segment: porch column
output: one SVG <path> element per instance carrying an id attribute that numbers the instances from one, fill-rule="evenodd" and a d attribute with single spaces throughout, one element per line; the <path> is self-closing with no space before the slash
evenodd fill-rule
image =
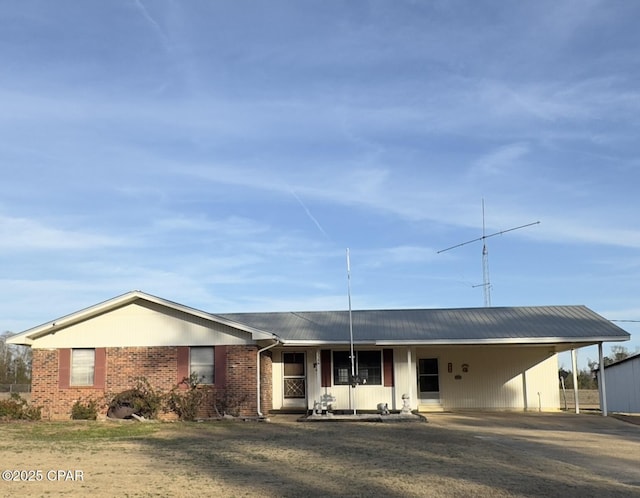
<path id="1" fill-rule="evenodd" d="M 407 369 L 409 385 L 408 393 L 411 401 L 417 410 L 418 408 L 418 400 L 414 398 L 414 389 L 415 377 L 412 373 L 411 367 L 412 361 L 411 348 L 407 346 Z"/>
<path id="2" fill-rule="evenodd" d="M 602 415 L 606 417 L 608 414 L 606 392 L 605 374 L 604 365 L 603 342 L 598 343 L 599 363 L 598 387 L 599 391 L 600 403 Z"/>
<path id="3" fill-rule="evenodd" d="M 322 391 L 322 380 L 321 374 L 322 376 L 321 367 L 322 363 L 321 362 L 321 355 L 320 348 L 316 348 L 315 353 L 316 388 L 316 392 L 318 397 L 318 401 L 321 401 Z M 308 399 L 307 404 L 307 409 L 312 409 L 315 407 L 311 403 L 311 399 Z"/>
<path id="4" fill-rule="evenodd" d="M 578 415 L 579 411 L 578 383 L 577 366 L 576 352 L 575 349 L 571 349 L 572 372 L 573 376 L 574 395 L 575 403 L 575 413 Z"/>

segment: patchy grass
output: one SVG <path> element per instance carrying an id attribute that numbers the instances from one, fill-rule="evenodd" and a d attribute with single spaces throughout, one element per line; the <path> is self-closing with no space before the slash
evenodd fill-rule
<path id="1" fill-rule="evenodd" d="M 640 490 L 640 426 L 592 415 L 441 414 L 432 416 L 427 424 L 341 423 L 297 423 L 293 417 L 274 417 L 273 422 L 140 423 L 88 421 L 8 423 L 0 425 L 0 460 L 4 469 L 82 469 L 84 482 L 0 482 L 0 496 L 105 496 L 251 496 L 270 497 L 305 496 L 385 496 L 389 498 L 428 496 L 488 496 L 497 497 L 566 496 L 635 496 Z"/>
<path id="2" fill-rule="evenodd" d="M 88 421 L 75 421 L 71 422 L 49 422 L 2 424 L 3 431 L 21 439 L 31 440 L 40 442 L 65 441 L 92 441 L 97 439 L 112 440 L 143 438 L 160 430 L 159 424 L 123 423 L 119 423 Z"/>

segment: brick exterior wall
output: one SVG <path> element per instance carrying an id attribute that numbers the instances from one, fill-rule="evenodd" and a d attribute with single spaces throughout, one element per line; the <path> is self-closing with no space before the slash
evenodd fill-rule
<path id="1" fill-rule="evenodd" d="M 260 376 L 261 388 L 261 397 L 260 395 L 261 411 L 263 414 L 267 414 L 273 410 L 273 386 L 272 363 L 272 351 L 267 351 L 261 354 Z"/>
<path id="2" fill-rule="evenodd" d="M 88 387 L 60 387 L 59 376 L 60 350 L 33 349 L 31 405 L 42 407 L 42 419 L 61 420 L 70 420 L 72 406 L 78 400 L 96 399 L 103 400 L 122 391 L 136 387 L 136 378 L 145 377 L 154 389 L 167 392 L 177 385 L 178 380 L 178 347 L 159 347 L 129 348 L 106 348 L 104 388 Z M 218 412 L 226 411 L 241 416 L 253 416 L 257 415 L 256 390 L 257 384 L 256 361 L 257 345 L 226 346 L 226 374 L 225 385 L 207 386 L 208 396 L 199 416 L 214 418 L 217 414 L 214 404 L 217 398 Z M 272 370 L 271 355 L 267 353 L 261 355 L 261 409 L 265 415 L 272 407 Z M 106 404 L 102 403 L 100 415 L 106 416 Z M 161 414 L 162 418 L 175 418 L 170 414 Z"/>

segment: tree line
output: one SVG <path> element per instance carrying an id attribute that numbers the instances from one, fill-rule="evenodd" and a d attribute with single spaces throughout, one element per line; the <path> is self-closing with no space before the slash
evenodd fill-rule
<path id="1" fill-rule="evenodd" d="M 7 339 L 13 334 L 9 332 L 0 333 L 0 385 L 15 384 L 31 384 L 31 348 L 23 346 L 19 346 L 7 344 Z"/>
<path id="2" fill-rule="evenodd" d="M 588 367 L 583 368 L 578 370 L 577 377 L 578 389 L 598 389 L 597 377 L 595 372 L 599 367 L 598 362 L 588 359 Z M 625 346 L 615 345 L 611 347 L 611 353 L 603 358 L 604 367 L 625 359 L 633 355 Z M 572 371 L 561 368 L 559 370 L 559 377 L 564 380 L 565 389 L 574 389 Z"/>

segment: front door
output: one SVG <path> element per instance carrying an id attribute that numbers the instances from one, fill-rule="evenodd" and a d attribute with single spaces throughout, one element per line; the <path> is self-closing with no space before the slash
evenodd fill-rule
<path id="1" fill-rule="evenodd" d="M 283 355 L 284 373 L 283 382 L 284 382 L 283 389 L 284 398 L 283 403 L 283 407 L 292 408 L 306 408 L 306 360 L 304 352 L 285 352 Z"/>
<path id="2" fill-rule="evenodd" d="M 421 404 L 439 404 L 440 400 L 438 358 L 423 358 L 418 360 L 418 381 L 419 399 Z"/>

